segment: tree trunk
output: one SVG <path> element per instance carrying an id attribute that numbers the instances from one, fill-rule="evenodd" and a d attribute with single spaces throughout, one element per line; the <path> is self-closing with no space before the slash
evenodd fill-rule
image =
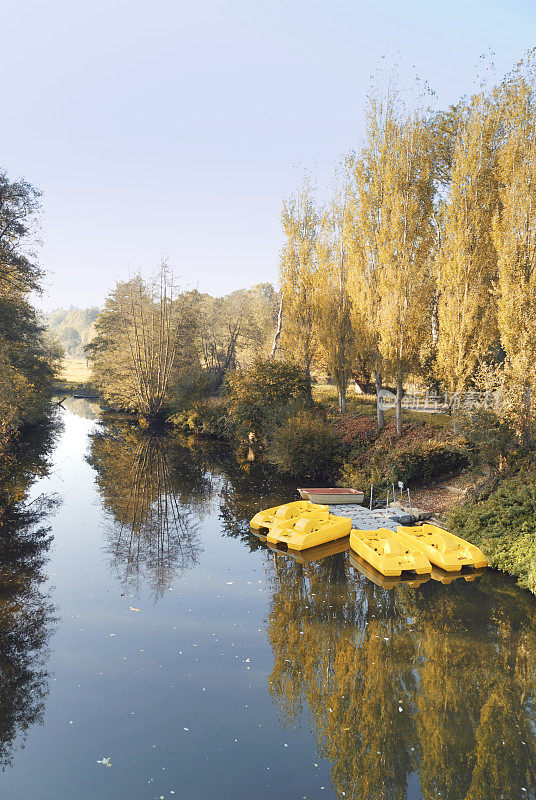
<path id="1" fill-rule="evenodd" d="M 343 416 L 346 412 L 346 386 L 339 388 L 338 393 L 339 411 Z"/>
<path id="2" fill-rule="evenodd" d="M 281 296 L 279 307 L 277 325 L 277 329 L 274 337 L 273 342 L 270 358 L 274 358 L 276 353 L 279 341 L 282 331 L 283 305 L 283 293 Z"/>
<path id="3" fill-rule="evenodd" d="M 524 417 L 523 440 L 523 444 L 524 448 L 528 448 L 530 446 L 531 430 L 531 389 L 530 384 L 525 384 L 523 392 L 523 405 Z"/>
<path id="4" fill-rule="evenodd" d="M 377 402 L 377 422 L 378 430 L 382 430 L 384 426 L 384 414 L 382 402 L 383 402 L 380 394 L 382 389 L 382 377 L 381 372 L 379 368 L 379 364 L 378 362 L 375 374 L 375 379 Z"/>
<path id="5" fill-rule="evenodd" d="M 437 291 L 434 293 L 433 302 L 431 320 L 431 332 L 432 342 L 435 349 L 438 343 L 439 335 L 439 316 L 438 312 L 439 302 L 439 294 Z"/>
<path id="6" fill-rule="evenodd" d="M 307 383 L 307 391 L 308 397 L 311 403 L 313 403 L 312 389 L 311 368 L 311 362 L 309 359 L 305 364 L 305 369 L 304 367 Z"/>
<path id="7" fill-rule="evenodd" d="M 397 437 L 400 437 L 402 433 L 402 410 L 401 405 L 403 389 L 402 380 L 402 371 L 400 366 L 398 370 L 397 380 L 396 403 L 396 425 Z"/>

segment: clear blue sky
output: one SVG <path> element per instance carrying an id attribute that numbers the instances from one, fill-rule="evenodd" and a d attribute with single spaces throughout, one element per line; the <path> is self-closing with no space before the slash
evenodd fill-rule
<path id="1" fill-rule="evenodd" d="M 536 40 L 536 3 L 526 0 L 426 0 L 381 0 L 214 0 L 190 2 L 179 0 L 3 0 L 1 7 L 2 92 L 0 138 L 0 163 L 12 177 L 24 176 L 42 189 L 44 206 L 41 261 L 49 272 L 42 307 L 98 305 L 115 282 L 137 267 L 150 268 L 166 255 L 189 285 L 214 294 L 277 278 L 281 200 L 299 181 L 301 164 L 325 186 L 341 153 L 360 144 L 368 83 L 383 54 L 398 53 L 404 74 L 414 68 L 436 90 L 439 103 L 445 106 L 472 90 L 478 57 L 491 48 L 499 75 L 507 71 Z"/>

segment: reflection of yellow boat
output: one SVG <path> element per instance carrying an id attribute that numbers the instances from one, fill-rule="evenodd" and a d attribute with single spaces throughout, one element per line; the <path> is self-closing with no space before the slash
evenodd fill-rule
<path id="1" fill-rule="evenodd" d="M 434 580 L 443 584 L 449 584 L 462 577 L 466 582 L 471 582 L 482 575 L 486 573 L 486 568 L 475 569 L 468 573 L 466 572 L 447 572 L 435 566 L 432 566 L 431 577 Z"/>
<path id="2" fill-rule="evenodd" d="M 277 545 L 271 544 L 268 545 L 271 550 L 280 554 L 292 557 L 297 563 L 305 563 L 320 560 L 326 557 L 344 552 L 349 548 L 349 536 L 330 542 L 303 550 L 287 550 L 282 551 L 278 549 Z"/>
<path id="3" fill-rule="evenodd" d="M 308 501 L 296 501 L 264 510 L 259 512 L 250 520 L 250 527 L 256 530 L 263 529 L 269 529 L 275 522 L 284 522 L 299 517 L 307 517 L 311 515 L 327 514 L 329 511 L 328 506 L 314 504 Z"/>
<path id="4" fill-rule="evenodd" d="M 258 530 L 253 529 L 252 528 L 251 533 L 253 535 L 259 540 L 265 544 L 267 540 L 266 535 L 266 529 L 262 529 Z"/>
<path id="5" fill-rule="evenodd" d="M 391 589 L 400 584 L 406 584 L 415 589 L 430 579 L 430 574 L 414 575 L 413 576 L 407 573 L 403 573 L 398 576 L 386 576 L 382 574 L 375 569 L 355 552 L 350 549 L 349 556 L 350 564 L 362 574 L 374 583 L 379 586 L 386 589 Z"/>
<path id="6" fill-rule="evenodd" d="M 376 530 L 352 530 L 350 536 L 350 547 L 360 556 L 382 574 L 386 576 L 400 576 L 402 572 L 412 571 L 418 574 L 429 574 L 431 570 L 430 562 L 417 547 L 405 541 L 395 532 L 386 528 L 380 528 Z"/>
<path id="7" fill-rule="evenodd" d="M 407 544 L 419 549 L 428 559 L 433 564 L 448 572 L 459 571 L 465 566 L 472 566 L 477 569 L 487 566 L 487 560 L 483 554 L 477 547 L 454 535 L 434 525 L 427 523 L 417 526 L 397 526 L 397 533 Z"/>
<path id="8" fill-rule="evenodd" d="M 331 515 L 326 510 L 316 514 L 301 515 L 297 518 L 293 518 L 286 520 L 275 519 L 268 532 L 267 537 L 267 543 L 285 545 L 290 549 L 301 550 L 330 542 L 348 535 L 351 529 L 351 518 Z"/>

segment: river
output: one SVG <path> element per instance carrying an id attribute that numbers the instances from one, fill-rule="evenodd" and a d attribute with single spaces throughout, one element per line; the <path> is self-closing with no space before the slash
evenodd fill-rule
<path id="1" fill-rule="evenodd" d="M 99 421 L 98 407 L 70 399 L 46 445 L 30 442 L 21 456 L 28 464 L 15 466 L 10 491 L 29 485 L 28 502 L 5 522 L 1 555 L 0 636 L 0 797 L 12 800 L 162 800 L 349 798 L 353 800 L 513 800 L 536 797 L 536 598 L 494 570 L 473 581 L 402 583 L 389 587 L 373 584 L 342 551 L 308 563 L 272 551 L 249 532 L 248 520 L 258 509 L 294 498 L 296 485 L 286 485 L 256 463 L 236 461 L 226 448 L 173 436 L 153 437 L 121 420 Z"/>

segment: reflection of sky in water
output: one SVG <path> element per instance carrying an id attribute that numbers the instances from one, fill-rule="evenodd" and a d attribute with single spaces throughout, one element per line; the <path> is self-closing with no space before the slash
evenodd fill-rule
<path id="1" fill-rule="evenodd" d="M 316 798 L 326 797 L 488 800 L 534 796 L 534 716 L 536 644 L 536 599 L 493 572 L 474 582 L 456 581 L 446 587 L 431 579 L 416 589 L 404 584 L 387 589 L 370 581 L 341 552 L 310 563 L 274 553 L 246 531 L 254 510 L 285 499 L 295 489 L 278 485 L 254 466 L 237 464 L 211 444 L 192 446 L 186 441 L 152 443 L 150 457 L 138 432 L 100 426 L 73 409 L 64 412 L 65 428 L 53 455 L 54 466 L 31 492 L 58 492 L 64 500 L 51 523 L 54 536 L 43 592 L 50 590 L 58 622 L 47 664 L 49 691 L 43 725 L 31 724 L 24 749 L 15 749 L 12 765 L 0 777 L 0 796 L 21 800 L 157 798 Z M 133 527 L 146 556 L 140 559 L 116 546 L 119 532 L 130 541 Z M 172 546 L 191 534 L 195 555 L 183 561 Z M 138 478 L 151 477 L 135 507 L 132 496 Z M 165 578 L 155 592 L 155 565 L 164 567 Z M 163 485 L 168 501 L 166 521 L 162 523 Z"/>

